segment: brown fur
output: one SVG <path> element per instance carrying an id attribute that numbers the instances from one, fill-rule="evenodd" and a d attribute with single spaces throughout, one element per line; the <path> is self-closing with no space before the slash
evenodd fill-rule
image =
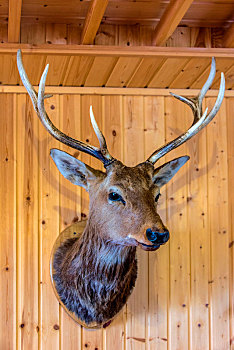
<path id="1" fill-rule="evenodd" d="M 71 239 L 67 241 L 56 251 L 53 265 L 55 286 L 60 298 L 70 312 L 74 312 L 80 320 L 88 326 L 95 324 L 99 326 L 105 324 L 119 312 L 126 302 L 134 287 L 137 274 L 136 247 L 140 246 L 143 250 L 158 250 L 159 245 L 154 244 L 147 239 L 146 230 L 150 228 L 155 231 L 163 233 L 167 230 L 157 212 L 157 205 L 155 198 L 159 191 L 159 187 L 155 184 L 157 172 L 152 165 L 147 162 L 131 168 L 124 165 L 117 160 L 108 167 L 106 173 L 92 169 L 88 166 L 58 151 L 59 158 L 58 168 L 71 181 L 86 188 L 90 197 L 90 215 L 83 233 L 79 239 Z M 113 192 L 120 194 L 124 201 L 110 201 L 109 194 Z M 158 179 L 162 176 L 160 172 Z"/>

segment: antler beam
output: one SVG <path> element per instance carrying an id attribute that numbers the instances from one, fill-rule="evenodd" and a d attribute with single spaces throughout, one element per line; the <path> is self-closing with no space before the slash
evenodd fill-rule
<path id="1" fill-rule="evenodd" d="M 23 83 L 32 101 L 35 110 L 39 118 L 46 129 L 51 135 L 59 141 L 73 148 L 89 154 L 94 157 L 102 161 L 105 166 L 109 165 L 114 159 L 110 154 L 107 148 L 106 141 L 104 136 L 100 130 L 93 115 L 92 106 L 90 106 L 90 116 L 93 128 L 98 138 L 100 144 L 100 148 L 98 148 L 72 138 L 62 132 L 52 123 L 45 110 L 44 100 L 52 96 L 53 95 L 45 95 L 45 88 L 46 78 L 48 71 L 49 66 L 48 63 L 41 77 L 38 93 L 37 93 L 32 85 L 29 80 L 24 68 L 22 60 L 21 50 L 18 50 L 17 55 L 17 64 L 20 76 Z"/>
<path id="2" fill-rule="evenodd" d="M 224 96 L 225 88 L 225 80 L 224 75 L 225 74 L 221 73 L 221 79 L 219 91 L 215 104 L 212 110 L 208 114 L 208 107 L 203 114 L 202 111 L 202 102 L 206 94 L 212 83 L 215 76 L 216 70 L 216 66 L 214 57 L 213 57 L 209 76 L 206 82 L 202 88 L 198 96 L 190 99 L 171 93 L 171 95 L 183 102 L 189 105 L 192 110 L 194 117 L 193 123 L 189 129 L 184 133 L 172 141 L 161 147 L 154 152 L 146 161 L 155 164 L 159 159 L 172 150 L 176 148 L 188 140 L 195 135 L 209 123 L 215 116 L 219 110 Z"/>

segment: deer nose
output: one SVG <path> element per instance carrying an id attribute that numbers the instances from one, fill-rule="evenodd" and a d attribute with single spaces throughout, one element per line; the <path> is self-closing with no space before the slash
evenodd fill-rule
<path id="1" fill-rule="evenodd" d="M 152 231 L 151 227 L 146 230 L 146 235 L 149 241 L 153 243 L 160 244 L 164 244 L 168 241 L 169 237 L 169 231 L 160 232 L 156 231 Z"/>

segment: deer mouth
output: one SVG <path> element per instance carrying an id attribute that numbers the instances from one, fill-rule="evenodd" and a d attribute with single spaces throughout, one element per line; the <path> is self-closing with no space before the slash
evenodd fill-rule
<path id="1" fill-rule="evenodd" d="M 154 251 L 158 249 L 159 249 L 160 245 L 158 244 L 148 245 L 143 243 L 137 242 L 138 243 L 138 247 L 139 245 L 143 250 L 148 251 Z"/>

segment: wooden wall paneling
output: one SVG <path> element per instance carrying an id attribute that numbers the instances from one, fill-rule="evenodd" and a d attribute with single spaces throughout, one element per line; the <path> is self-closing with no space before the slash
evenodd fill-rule
<path id="1" fill-rule="evenodd" d="M 61 24 L 47 23 L 46 26 L 46 43 L 51 44 L 67 44 L 67 25 L 65 24 Z"/>
<path id="2" fill-rule="evenodd" d="M 190 328 L 190 340 L 189 348 L 198 350 L 201 349 L 209 349 L 209 295 L 208 290 L 210 254 L 208 218 L 207 205 L 208 196 L 207 183 L 207 160 L 206 137 L 206 128 L 187 143 L 190 157 L 188 164 L 188 195 L 187 199 L 188 207 L 188 226 L 187 230 L 184 234 L 191 236 L 190 252 L 190 258 L 191 262 L 190 269 L 190 311 L 189 313 L 190 319 L 188 320 Z M 191 117 L 193 112 L 189 110 Z M 189 304 L 184 307 L 188 308 Z"/>
<path id="3" fill-rule="evenodd" d="M 94 57 L 82 56 L 71 56 L 67 67 L 65 76 L 63 81 L 63 85 L 68 86 L 84 86 L 85 81 L 93 63 Z"/>
<path id="4" fill-rule="evenodd" d="M 227 136 L 228 158 L 228 184 L 229 206 L 229 230 L 230 234 L 229 241 L 229 267 L 230 267 L 229 271 L 230 275 L 229 280 L 229 297 L 230 309 L 229 313 L 230 329 L 230 348 L 234 342 L 233 333 L 234 329 L 233 328 L 233 319 L 234 313 L 233 296 L 234 296 L 233 292 L 234 290 L 233 285 L 234 261 L 233 257 L 234 235 L 234 227 L 233 229 L 234 222 L 233 218 L 234 214 L 234 190 L 233 192 L 234 184 L 234 179 L 233 175 L 234 171 L 234 141 L 233 134 L 234 130 L 234 125 L 231 117 L 233 112 L 234 102 L 234 98 L 226 98 L 227 118 Z"/>
<path id="5" fill-rule="evenodd" d="M 51 251 L 54 244 L 55 240 L 59 233 L 59 173 L 50 156 L 50 149 L 54 147 L 59 148 L 59 142 L 54 139 L 46 130 L 40 122 L 39 131 L 39 201 L 40 205 L 39 212 L 39 230 L 40 234 L 39 241 L 39 248 L 40 258 L 39 262 L 40 280 L 40 345 L 42 349 L 50 349 L 59 350 L 59 331 L 60 327 L 59 312 L 59 305 L 53 290 L 50 275 L 50 271 L 49 267 Z M 51 119 L 56 126 L 59 127 L 59 96 L 57 95 L 45 101 L 45 107 Z"/>
<path id="6" fill-rule="evenodd" d="M 119 86 L 124 87 L 127 83 L 132 75 L 135 71 L 139 64 L 142 58 L 132 57 L 130 60 L 129 57 L 120 57 L 117 62 L 109 76 L 107 81 L 106 84 L 107 87 L 115 87 Z"/>
<path id="7" fill-rule="evenodd" d="M 92 85 L 99 86 L 105 86 L 106 83 L 117 61 L 117 58 L 113 57 L 96 57 L 94 59 L 92 67 L 90 69 L 84 84 L 86 86 L 94 86 Z"/>
<path id="8" fill-rule="evenodd" d="M 140 63 L 139 65 L 127 84 L 127 87 L 147 87 L 152 78 L 161 67 L 165 59 L 161 57 L 155 57 L 153 58 L 143 58 Z"/>
<path id="9" fill-rule="evenodd" d="M 8 41 L 8 26 L 6 22 L 6 24 L 2 23 L 0 25 L 0 43 L 7 43 Z"/>
<path id="10" fill-rule="evenodd" d="M 77 25 L 71 24 L 69 25 L 67 25 L 67 44 L 73 44 L 77 45 L 80 44 L 81 30 L 81 25 Z"/>
<path id="11" fill-rule="evenodd" d="M 139 45 L 147 46 L 151 46 L 152 44 L 152 39 L 154 28 L 156 26 L 148 25 L 141 25 L 140 28 L 140 41 Z"/>
<path id="12" fill-rule="evenodd" d="M 188 62 L 177 76 L 174 81 L 170 84 L 170 88 L 177 88 L 183 86 L 186 88 L 190 87 L 193 82 L 209 67 L 210 67 L 210 60 L 206 58 L 193 58 Z"/>
<path id="13" fill-rule="evenodd" d="M 103 132 L 106 138 L 108 149 L 111 155 L 119 160 L 123 161 L 123 123 L 122 96 L 107 96 L 102 96 L 103 112 Z M 125 342 L 125 326 L 126 306 L 120 313 L 104 331 L 105 343 L 105 350 L 113 349 L 124 350 Z"/>
<path id="14" fill-rule="evenodd" d="M 102 100 L 101 96 L 86 96 L 81 97 L 81 137 L 82 141 L 89 143 L 92 145 L 98 146 L 99 144 L 96 136 L 92 128 L 89 115 L 89 111 L 90 105 L 92 105 L 95 118 L 97 122 L 100 127 L 102 126 Z M 82 327 L 82 349 L 90 348 L 91 349 L 103 349 L 103 329 L 91 330 Z M 99 160 L 84 153 L 81 153 L 81 160 L 92 167 L 98 169 L 102 169 L 102 164 Z M 89 201 L 89 197 L 87 192 L 82 189 L 82 202 L 81 206 L 82 210 L 82 214 L 81 214 L 83 218 L 88 216 Z"/>
<path id="15" fill-rule="evenodd" d="M 46 24 L 44 23 L 35 23 L 31 24 L 25 23 L 21 25 L 21 34 L 20 32 L 21 37 L 20 42 L 22 43 L 26 43 L 33 44 L 42 45 L 46 43 Z"/>
<path id="16" fill-rule="evenodd" d="M 17 321 L 16 325 L 18 335 L 17 340 L 18 350 L 29 349 L 38 349 L 39 333 L 39 316 L 38 312 L 39 306 L 39 245 L 38 224 L 39 220 L 38 213 L 38 119 L 35 114 L 30 99 L 25 94 L 17 95 L 17 133 L 16 137 L 17 147 L 17 245 Z"/>
<path id="17" fill-rule="evenodd" d="M 118 45 L 118 27 L 117 25 L 105 24 L 101 24 L 96 35 L 94 42 L 95 45 Z"/>
<path id="18" fill-rule="evenodd" d="M 20 30 L 21 18 L 21 14 L 22 0 L 9 0 L 8 22 L 8 42 L 19 42 L 20 38 Z"/>
<path id="19" fill-rule="evenodd" d="M 137 253 L 138 261 L 138 276 L 134 290 L 127 303 L 126 339 L 126 349 L 133 349 L 142 350 L 146 348 L 147 338 L 147 324 L 148 302 L 148 253 L 139 249 Z M 124 161 L 126 165 L 131 166 L 136 165 L 144 160 L 144 110 L 143 97 L 127 96 L 129 97 L 124 97 L 124 106 L 123 104 L 124 112 Z"/>
<path id="20" fill-rule="evenodd" d="M 149 274 L 148 287 L 149 291 L 148 308 L 148 349 L 151 350 L 167 350 L 167 318 L 169 294 L 169 245 L 167 244 L 155 252 L 149 252 Z M 146 97 L 144 99 L 144 111 L 145 121 L 144 128 L 145 150 L 145 160 L 159 147 L 165 143 L 165 126 L 164 103 L 164 97 Z M 159 214 L 165 225 L 166 225 L 166 208 L 167 204 L 166 193 L 166 189 L 164 186 L 161 191 L 161 196 L 159 200 L 158 209 Z M 166 161 L 164 156 L 155 166 L 156 167 L 161 165 Z"/>
<path id="21" fill-rule="evenodd" d="M 16 117 L 16 94 L 0 94 L 0 102 L 2 106 L 0 116 L 0 131 L 1 129 L 0 146 L 1 161 L 0 174 L 1 183 L 0 190 L 0 210 L 1 214 L 0 229 L 0 245 L 1 249 L 0 256 L 0 317 L 0 349 L 16 349 Z"/>
<path id="22" fill-rule="evenodd" d="M 208 214 L 209 220 L 211 252 L 209 285 L 210 293 L 210 314 L 211 330 L 210 347 L 215 350 L 224 349 L 229 349 L 229 334 L 229 247 L 228 216 L 228 183 L 227 179 L 228 175 L 227 162 L 227 141 L 226 106 L 224 101 L 219 112 L 215 119 L 209 125 L 207 129 L 208 185 Z M 215 98 L 207 98 L 206 103 L 210 111 L 215 102 Z"/>
<path id="23" fill-rule="evenodd" d="M 121 46 L 139 46 L 140 42 L 140 26 L 138 25 L 121 25 L 119 26 L 118 37 L 118 44 Z"/>
<path id="24" fill-rule="evenodd" d="M 167 58 L 148 84 L 148 87 L 151 88 L 169 87 L 171 84 L 176 78 L 180 73 L 188 62 L 189 58 Z"/>
<path id="25" fill-rule="evenodd" d="M 179 47 L 177 46 L 184 47 L 188 47 L 192 46 L 191 43 L 191 29 L 193 28 L 185 27 L 177 27 L 174 32 L 167 40 L 164 44 L 160 45 L 162 46 L 173 47 Z"/>
<path id="26" fill-rule="evenodd" d="M 81 188 L 71 183 L 60 174 L 60 227 L 59 231 L 62 232 L 66 227 L 79 220 L 81 220 Z M 59 95 L 60 103 L 60 129 L 66 134 L 76 139 L 80 140 L 81 136 L 80 117 L 80 95 Z M 60 331 L 61 345 L 60 343 L 61 350 L 77 350 L 81 349 L 81 326 L 72 319 L 61 306 L 60 315 L 60 324 L 61 326 Z M 60 144 L 60 149 L 76 157 L 79 155 L 79 152 L 61 143 Z M 58 173 L 58 170 L 54 168 L 54 172 Z"/>
<path id="27" fill-rule="evenodd" d="M 189 327 L 190 291 L 190 233 L 188 230 L 188 191 L 187 187 L 188 179 L 188 166 L 186 163 L 169 183 L 167 187 L 167 198 L 168 202 L 167 217 L 167 224 L 170 234 L 170 285 L 168 327 L 168 348 L 171 350 L 175 349 L 186 350 L 189 348 Z M 166 140 L 167 142 L 175 138 L 184 131 L 189 124 L 190 111 L 184 107 L 184 105 L 171 97 L 165 97 L 166 133 Z M 186 155 L 188 151 L 186 145 L 183 145 L 166 156 L 166 162 L 179 156 Z"/>

